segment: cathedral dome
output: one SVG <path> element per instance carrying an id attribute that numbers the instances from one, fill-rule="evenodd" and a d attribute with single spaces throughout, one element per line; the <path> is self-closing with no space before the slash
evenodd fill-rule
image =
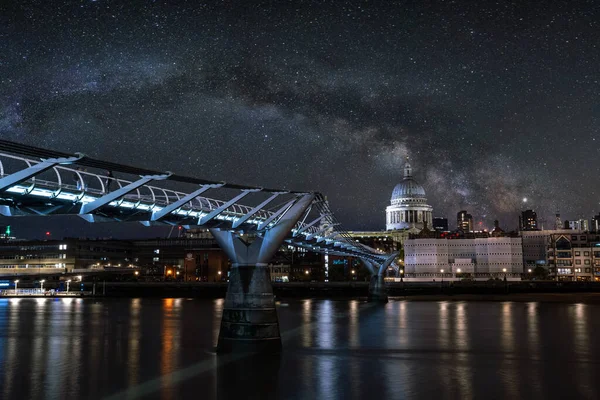
<path id="1" fill-rule="evenodd" d="M 412 198 L 424 198 L 426 194 L 424 188 L 413 179 L 411 178 L 405 179 L 402 182 L 396 185 L 394 189 L 392 195 L 391 200 L 392 204 L 401 199 Z"/>
<path id="2" fill-rule="evenodd" d="M 429 226 L 432 226 L 432 216 L 433 210 L 431 206 L 427 204 L 426 194 L 424 188 L 417 181 L 412 178 L 412 169 L 407 159 L 404 169 L 404 177 L 403 181 L 396 185 L 392 193 L 391 204 L 386 209 L 386 230 L 393 230 L 406 229 L 418 232 Z"/>
<path id="3" fill-rule="evenodd" d="M 425 199 L 426 194 L 424 188 L 419 184 L 412 178 L 412 169 L 409 163 L 407 162 L 404 168 L 404 177 L 403 181 L 396 185 L 392 193 L 391 204 L 397 204 L 407 199 Z"/>

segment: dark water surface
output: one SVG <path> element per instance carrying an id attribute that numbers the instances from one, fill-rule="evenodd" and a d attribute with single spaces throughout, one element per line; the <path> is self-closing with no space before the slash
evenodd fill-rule
<path id="1" fill-rule="evenodd" d="M 600 398 L 600 305 L 502 302 L 422 302 L 392 301 L 386 305 L 375 305 L 360 301 L 298 300 L 281 303 L 278 308 L 285 352 L 275 357 L 216 356 L 211 350 L 216 343 L 223 300 L 177 299 L 105 299 L 100 301 L 76 299 L 0 299 L 0 399 L 113 399 L 128 398 L 173 399 L 269 399 L 472 399 L 535 399 Z"/>

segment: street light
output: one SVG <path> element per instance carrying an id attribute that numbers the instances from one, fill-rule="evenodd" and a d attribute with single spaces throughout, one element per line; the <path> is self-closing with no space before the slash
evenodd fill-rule
<path id="1" fill-rule="evenodd" d="M 136 276 L 140 275 L 139 274 L 139 271 L 135 271 L 134 274 Z"/>
<path id="2" fill-rule="evenodd" d="M 66 293 L 69 293 L 69 288 L 71 280 L 70 279 L 66 281 L 67 285 Z"/>
<path id="3" fill-rule="evenodd" d="M 15 285 L 15 296 L 18 292 L 18 284 L 19 280 L 16 280 L 14 281 Z"/>
<path id="4" fill-rule="evenodd" d="M 305 274 L 308 275 L 309 274 L 309 270 L 305 270 Z"/>
<path id="5" fill-rule="evenodd" d="M 442 269 L 440 270 L 442 275 L 441 277 L 442 287 L 443 285 L 444 269 Z"/>

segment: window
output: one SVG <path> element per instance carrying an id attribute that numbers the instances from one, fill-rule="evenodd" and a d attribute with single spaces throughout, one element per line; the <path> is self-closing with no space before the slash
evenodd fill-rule
<path id="1" fill-rule="evenodd" d="M 584 260 L 584 264 L 586 265 L 590 265 L 590 260 L 586 260 L 588 259 Z"/>
<path id="2" fill-rule="evenodd" d="M 581 256 L 580 251 L 575 251 L 575 256 L 580 256 L 580 254 Z"/>
<path id="3" fill-rule="evenodd" d="M 160 253 L 160 249 L 155 249 L 154 252 L 155 254 L 159 254 Z"/>
<path id="4" fill-rule="evenodd" d="M 575 272 L 580 273 L 581 273 L 581 268 L 575 268 Z"/>
<path id="5" fill-rule="evenodd" d="M 159 257 L 153 257 L 153 261 L 155 262 L 159 261 Z"/>
<path id="6" fill-rule="evenodd" d="M 585 272 L 588 273 L 590 273 L 591 269 L 592 268 L 585 268 Z"/>
<path id="7" fill-rule="evenodd" d="M 589 256 L 590 254 L 590 252 L 588 251 L 584 251 L 584 256 Z"/>

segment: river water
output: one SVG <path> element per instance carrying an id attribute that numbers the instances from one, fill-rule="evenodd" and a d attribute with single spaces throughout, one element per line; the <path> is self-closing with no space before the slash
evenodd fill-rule
<path id="1" fill-rule="evenodd" d="M 505 399 L 600 398 L 600 305 L 502 302 L 440 302 L 392 301 L 386 305 L 370 304 L 363 301 L 295 300 L 278 303 L 284 351 L 279 357 L 216 356 L 212 351 L 216 344 L 223 300 L 176 299 L 0 299 L 0 399 L 242 399 Z"/>

